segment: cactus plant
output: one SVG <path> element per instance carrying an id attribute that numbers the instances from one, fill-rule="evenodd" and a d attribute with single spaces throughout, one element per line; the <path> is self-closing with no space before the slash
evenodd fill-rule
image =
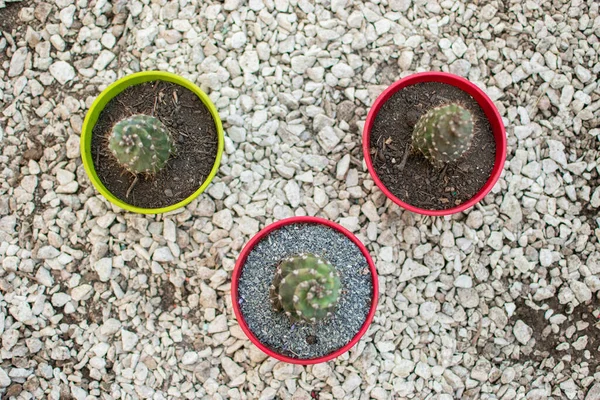
<path id="1" fill-rule="evenodd" d="M 157 172 L 165 166 L 174 148 L 172 139 L 166 126 L 156 117 L 140 114 L 136 114 L 120 121 L 114 125 L 109 137 L 108 146 L 120 165 L 125 169 L 135 174 L 142 173 L 152 174 Z"/>
<path id="2" fill-rule="evenodd" d="M 471 113 L 461 105 L 453 103 L 433 108 L 426 113 L 420 118 L 415 127 L 413 132 L 412 139 L 413 149 L 420 151 L 433 165 L 442 165 L 446 163 L 458 160 L 469 149 L 473 136 L 473 128 L 474 122 Z"/>
<path id="3" fill-rule="evenodd" d="M 279 263 L 272 283 L 270 287 L 270 300 L 275 310 L 284 312 L 290 319 L 297 321 L 315 322 L 330 315 L 338 303 L 341 286 L 339 274 L 330 263 L 313 254 L 301 254 L 296 256 L 288 257 Z"/>

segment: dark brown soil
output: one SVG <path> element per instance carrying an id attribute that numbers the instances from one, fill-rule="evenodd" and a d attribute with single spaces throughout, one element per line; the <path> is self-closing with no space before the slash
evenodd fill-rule
<path id="1" fill-rule="evenodd" d="M 569 305 L 560 304 L 555 296 L 544 302 L 554 311 L 553 315 L 560 314 L 567 316 L 567 320 L 559 325 L 559 332 L 555 333 L 550 330 L 551 323 L 544 317 L 547 310 L 534 310 L 522 301 L 517 302 L 517 311 L 510 320 L 514 322 L 520 319 L 533 329 L 533 335 L 535 342 L 532 354 L 527 355 L 533 360 L 540 362 L 552 356 L 557 364 L 567 355 L 571 357 L 570 361 L 563 361 L 568 365 L 577 365 L 584 361 L 589 363 L 590 375 L 600 370 L 600 360 L 597 356 L 600 343 L 600 320 L 593 314 L 600 312 L 600 301 L 596 295 L 586 304 L 581 304 L 571 310 Z M 587 336 L 588 340 L 586 347 L 581 350 L 576 350 L 571 345 L 568 349 L 562 350 L 555 349 L 562 343 L 572 343 L 582 336 Z M 567 338 L 566 332 L 569 327 L 576 326 L 576 322 L 589 324 L 584 328 L 577 331 L 571 336 Z M 586 350 L 592 355 L 589 359 L 584 356 Z"/>
<path id="2" fill-rule="evenodd" d="M 201 186 L 212 169 L 216 158 L 218 138 L 215 123 L 209 111 L 195 94 L 182 86 L 173 83 L 161 81 L 153 81 L 129 87 L 110 101 L 101 113 L 97 122 L 93 129 L 92 154 L 96 171 L 101 181 L 111 193 L 128 204 L 146 208 L 158 208 L 172 205 L 187 198 Z M 174 139 L 176 146 L 176 154 L 172 155 L 165 168 L 151 176 L 138 175 L 137 180 L 134 185 L 135 176 L 121 167 L 106 146 L 107 136 L 116 122 L 138 113 L 153 115 L 166 125 Z M 126 195 L 131 186 L 129 196 Z"/>
<path id="3" fill-rule="evenodd" d="M 475 100 L 467 93 L 451 85 L 434 82 L 429 82 L 409 86 L 394 94 L 381 108 L 372 127 L 370 140 L 373 165 L 378 176 L 387 188 L 397 197 L 408 204 L 425 209 L 440 210 L 451 208 L 467 201 L 479 192 L 490 176 L 494 165 L 496 148 L 492 129 L 483 111 Z M 448 164 L 441 168 L 435 167 L 420 153 L 414 151 L 411 147 L 412 132 L 419 118 L 431 108 L 451 102 L 458 102 L 470 111 L 475 119 L 473 140 L 470 149 L 460 160 Z"/>
<path id="4" fill-rule="evenodd" d="M 26 23 L 22 22 L 19 17 L 19 14 L 22 8 L 30 5 L 31 0 L 24 0 L 26 1 L 5 3 L 5 7 L 0 9 L 0 38 L 5 34 L 11 35 L 14 42 L 18 42 L 19 40 L 24 34 L 26 30 Z M 0 68 L 5 61 L 10 61 L 12 57 L 13 51 L 16 47 L 11 49 L 11 45 L 8 42 L 4 50 L 0 51 Z M 1 109 L 7 106 L 1 99 L 0 102 Z"/>
<path id="5" fill-rule="evenodd" d="M 0 8 L 0 32 L 5 32 L 12 35 L 14 29 L 18 29 L 20 25 L 25 25 L 19 18 L 19 13 L 22 8 L 30 5 L 31 1 L 25 0 L 26 1 L 14 2 L 8 2 L 4 8 Z"/>

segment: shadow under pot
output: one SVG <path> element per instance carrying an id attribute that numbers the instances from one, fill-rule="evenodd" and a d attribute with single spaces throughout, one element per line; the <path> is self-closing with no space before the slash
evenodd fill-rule
<path id="1" fill-rule="evenodd" d="M 366 248 L 354 235 L 338 224 L 317 217 L 293 217 L 269 225 L 252 238 L 244 248 L 235 266 L 232 281 L 232 302 L 237 320 L 244 332 L 257 347 L 271 357 L 290 363 L 307 365 L 329 361 L 344 353 L 356 344 L 369 327 L 375 312 L 378 294 L 377 276 L 374 264 Z"/>
<path id="2" fill-rule="evenodd" d="M 186 205 L 204 191 L 218 170 L 224 145 L 223 130 L 216 108 L 205 93 L 189 81 L 177 75 L 160 71 L 149 71 L 132 74 L 112 84 L 101 93 L 91 106 L 84 121 L 81 139 L 81 152 L 85 170 L 96 189 L 112 203 L 124 209 L 139 213 L 163 213 Z"/>

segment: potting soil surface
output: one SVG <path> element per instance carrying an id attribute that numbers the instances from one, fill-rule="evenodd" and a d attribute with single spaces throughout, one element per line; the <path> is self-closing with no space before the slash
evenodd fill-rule
<path id="1" fill-rule="evenodd" d="M 357 246 L 347 237 L 331 228 L 317 224 L 291 224 L 273 231 L 259 242 L 249 254 L 242 271 L 238 289 L 240 308 L 245 322 L 261 343 L 279 353 L 293 358 L 306 359 L 325 356 L 344 346 L 358 333 L 365 321 L 371 306 L 371 300 L 373 291 L 371 275 L 367 261 Z M 305 322 L 293 322 L 281 312 L 276 312 L 272 307 L 269 300 L 269 288 L 280 260 L 301 253 L 312 253 L 329 261 L 341 273 L 342 293 L 336 310 L 332 316 L 313 324 Z"/>
<path id="2" fill-rule="evenodd" d="M 413 206 L 433 210 L 442 210 L 454 207 L 468 201 L 480 191 L 491 175 L 495 163 L 496 145 L 491 126 L 481 107 L 469 94 L 454 86 L 435 82 L 427 82 L 409 86 L 402 89 L 389 98 L 379 111 L 372 127 L 370 139 L 371 156 L 376 173 L 385 186 L 399 199 Z M 443 167 L 435 167 L 419 152 L 413 150 L 411 144 L 413 129 L 420 117 L 431 108 L 453 102 L 457 102 L 470 111 L 474 118 L 474 136 L 469 149 L 459 160 L 447 164 Z"/>
<path id="3" fill-rule="evenodd" d="M 185 199 L 197 190 L 204 182 L 212 169 L 217 155 L 218 139 L 215 123 L 209 111 L 195 93 L 180 85 L 159 80 L 131 86 L 113 98 L 102 111 L 93 129 L 92 146 L 92 155 L 96 171 L 101 181 L 112 194 L 128 204 L 146 208 L 159 208 L 175 204 Z M 135 175 L 123 169 L 107 147 L 108 136 L 116 122 L 135 114 L 146 114 L 155 116 L 166 125 L 175 143 L 176 151 L 169 159 L 167 165 L 161 170 L 153 175 L 138 174 L 137 181 Z"/>

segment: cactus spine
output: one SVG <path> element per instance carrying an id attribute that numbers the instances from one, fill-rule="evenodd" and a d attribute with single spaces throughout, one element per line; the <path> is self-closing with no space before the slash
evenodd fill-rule
<path id="1" fill-rule="evenodd" d="M 135 174 L 142 173 L 152 174 L 157 172 L 165 166 L 174 148 L 172 140 L 167 127 L 157 118 L 149 115 L 137 114 L 122 120 L 115 124 L 109 138 L 108 146 L 112 153 L 123 168 Z"/>
<path id="2" fill-rule="evenodd" d="M 314 322 L 331 315 L 339 300 L 341 286 L 339 274 L 331 264 L 319 257 L 312 254 L 302 254 L 284 259 L 278 266 L 270 290 L 270 300 L 275 310 L 284 312 L 290 319 L 299 321 Z"/>
<path id="3" fill-rule="evenodd" d="M 415 127 L 413 132 L 412 139 L 413 148 L 420 151 L 427 159 L 434 164 L 439 165 L 458 160 L 461 156 L 465 154 L 469 148 L 473 137 L 473 128 L 474 122 L 471 113 L 463 107 L 457 104 L 448 104 L 431 109 L 420 118 Z"/>

